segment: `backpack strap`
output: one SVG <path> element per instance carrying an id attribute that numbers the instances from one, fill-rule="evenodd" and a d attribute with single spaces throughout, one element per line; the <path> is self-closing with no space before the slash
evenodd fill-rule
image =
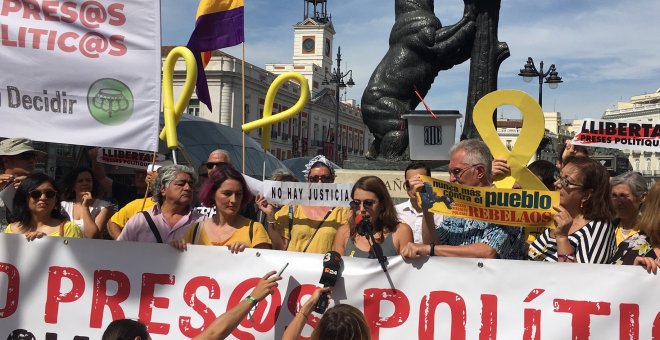
<path id="1" fill-rule="evenodd" d="M 64 232 L 65 232 L 64 230 L 64 226 L 67 221 L 63 221 L 59 226 L 59 231 L 60 237 L 65 237 Z"/>
<path id="2" fill-rule="evenodd" d="M 200 228 L 201 224 L 201 222 L 197 222 L 194 226 L 192 238 L 192 244 L 198 244 L 201 236 Z"/>
<path id="3" fill-rule="evenodd" d="M 148 212 L 144 211 L 140 212 L 142 213 L 149 226 L 157 241 L 157 243 L 163 243 L 162 237 L 161 236 L 152 218 L 151 217 Z"/>
<path id="4" fill-rule="evenodd" d="M 289 223 L 288 227 L 289 231 L 289 236 L 291 239 L 291 233 L 294 220 L 293 204 L 292 206 L 291 203 L 288 207 L 288 215 Z"/>
<path id="5" fill-rule="evenodd" d="M 250 247 L 252 247 L 253 235 L 254 231 L 253 230 L 254 221 L 252 219 L 250 222 L 249 229 L 249 233 Z"/>

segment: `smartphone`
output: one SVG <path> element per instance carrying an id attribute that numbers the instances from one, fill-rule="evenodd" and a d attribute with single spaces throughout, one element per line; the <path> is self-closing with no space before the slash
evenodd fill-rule
<path id="1" fill-rule="evenodd" d="M 288 261 L 282 268 L 278 271 L 277 276 L 281 276 L 285 269 L 288 267 L 289 263 Z"/>

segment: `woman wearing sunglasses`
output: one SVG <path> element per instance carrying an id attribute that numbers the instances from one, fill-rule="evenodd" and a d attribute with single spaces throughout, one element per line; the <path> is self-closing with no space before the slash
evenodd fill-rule
<path id="1" fill-rule="evenodd" d="M 560 194 L 560 206 L 553 207 L 558 213 L 553 217 L 558 228 L 552 229 L 546 229 L 529 247 L 528 258 L 534 260 L 557 262 L 607 263 L 615 249 L 614 229 L 611 222 L 613 218 L 613 210 L 608 172 L 601 164 L 594 160 L 584 157 L 576 157 L 570 156 L 565 161 L 555 185 Z"/>
<path id="2" fill-rule="evenodd" d="M 336 233 L 340 226 L 348 222 L 349 209 L 324 206 L 285 205 L 277 211 L 264 197 L 258 196 L 256 202 L 259 207 L 266 216 L 267 229 L 274 249 L 291 251 L 315 253 L 325 253 L 331 250 Z M 320 155 L 313 158 L 307 163 L 305 172 L 308 183 L 334 183 L 335 175 L 331 163 L 324 156 Z"/>
<path id="3" fill-rule="evenodd" d="M 413 241 L 413 233 L 409 225 L 399 222 L 398 216 L 389 192 L 381 179 L 375 176 L 366 176 L 359 179 L 352 188 L 351 196 L 353 200 L 351 204 L 352 212 L 348 224 L 342 226 L 338 231 L 334 241 L 333 249 L 339 253 L 346 256 L 368 258 L 375 258 L 372 248 L 372 238 L 380 247 L 384 256 L 396 256 L 408 243 Z M 365 224 L 368 219 L 369 223 Z"/>
<path id="4" fill-rule="evenodd" d="M 70 171 L 64 178 L 61 185 L 62 191 L 62 200 L 61 205 L 63 210 L 71 221 L 78 225 L 86 238 L 94 238 L 100 235 L 102 231 L 106 229 L 106 225 L 112 214 L 112 208 L 110 203 L 97 198 L 99 187 L 95 177 L 91 169 L 83 167 L 78 167 Z"/>
<path id="5" fill-rule="evenodd" d="M 16 191 L 13 202 L 13 217 L 16 222 L 12 223 L 5 229 L 5 233 L 24 234 L 29 241 L 46 236 L 60 236 L 81 238 L 83 235 L 80 229 L 75 223 L 67 221 L 66 217 L 60 212 L 60 203 L 56 184 L 49 176 L 39 173 L 28 175 L 21 183 Z"/>

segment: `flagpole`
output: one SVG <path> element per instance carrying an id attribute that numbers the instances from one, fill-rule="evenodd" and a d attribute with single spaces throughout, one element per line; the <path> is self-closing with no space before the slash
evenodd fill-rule
<path id="1" fill-rule="evenodd" d="M 242 44 L 242 71 L 241 75 L 242 85 L 242 122 L 243 126 L 246 122 L 245 121 L 245 41 Z M 242 172 L 245 173 L 245 132 L 243 132 L 242 137 Z"/>

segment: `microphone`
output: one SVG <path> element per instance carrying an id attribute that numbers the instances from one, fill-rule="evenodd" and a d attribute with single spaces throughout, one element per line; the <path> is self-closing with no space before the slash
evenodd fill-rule
<path id="1" fill-rule="evenodd" d="M 323 287 L 334 287 L 337 280 L 341 275 L 343 265 L 343 261 L 340 254 L 334 251 L 330 251 L 325 254 L 323 261 L 323 271 L 319 283 L 323 285 Z M 327 293 L 322 293 L 315 307 L 315 312 L 321 314 L 325 312 L 328 306 L 328 300 Z"/>
<path id="2" fill-rule="evenodd" d="M 358 234 L 365 237 L 370 245 L 370 249 L 381 266 L 384 272 L 387 272 L 387 257 L 384 256 L 380 244 L 376 243 L 375 239 L 372 233 L 370 220 L 368 216 L 364 216 L 362 213 L 358 213 L 355 219 L 356 227 Z"/>
<path id="3" fill-rule="evenodd" d="M 371 224 L 368 216 L 364 216 L 362 213 L 358 213 L 355 219 L 357 233 L 362 236 L 367 236 L 371 234 Z"/>

